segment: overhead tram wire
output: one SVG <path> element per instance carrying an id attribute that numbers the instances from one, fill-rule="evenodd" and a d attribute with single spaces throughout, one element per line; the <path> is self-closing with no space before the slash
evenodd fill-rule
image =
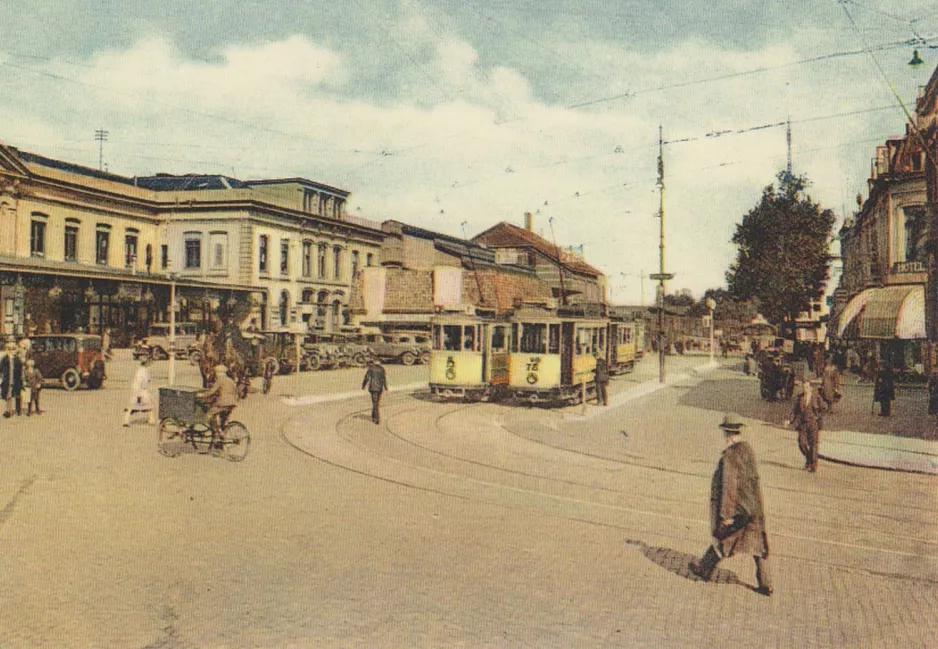
<path id="1" fill-rule="evenodd" d="M 920 131 L 912 114 L 886 73 L 879 61 L 867 43 L 859 27 L 847 7 L 851 0 L 837 0 L 848 20 L 856 32 L 860 42 L 864 45 L 864 49 L 872 60 L 875 66 L 883 78 L 891 92 L 907 118 L 907 122 L 912 132 L 919 141 L 925 154 L 929 161 L 933 166 L 937 166 L 934 154 L 932 153 Z"/>
<path id="2" fill-rule="evenodd" d="M 661 85 L 568 105 L 566 108 L 573 109 L 635 97 L 640 95 L 714 82 L 718 82 L 730 79 L 803 65 L 868 53 L 866 49 L 837 52 L 811 57 L 773 66 L 762 66 L 752 69 L 704 78 L 666 84 Z M 874 48 L 878 51 L 907 47 L 918 39 L 906 39 L 882 44 Z M 932 36 L 925 39 L 930 41 L 938 39 L 938 37 Z"/>
<path id="3" fill-rule="evenodd" d="M 0 60 L 0 66 L 6 66 L 34 74 L 120 96 L 126 96 L 138 99 L 145 99 L 151 103 L 208 119 L 215 119 L 223 122 L 291 138 L 298 138 L 320 144 L 326 144 L 325 142 L 307 135 L 255 124 L 247 121 L 200 111 L 166 102 L 154 101 L 150 98 L 81 81 L 62 75 L 35 69 L 31 67 Z M 720 76 L 664 85 L 600 99 L 569 105 L 569 109 L 610 101 L 624 97 L 676 88 L 722 81 L 722 80 L 779 69 L 862 53 L 867 50 L 857 50 L 831 53 L 775 66 L 767 66 Z M 376 157 L 372 160 L 357 167 L 362 168 L 381 161 L 384 157 L 380 153 L 353 149 L 340 149 L 350 153 L 362 153 Z M 875 50 L 885 50 L 900 47 L 906 47 L 917 39 L 885 43 L 875 46 Z M 392 149 L 391 154 L 397 154 L 438 143 L 439 139 L 429 142 L 400 149 Z M 428 75 L 419 63 L 413 60 L 400 44 L 389 36 L 390 39 L 415 66 L 419 68 L 424 75 Z M 0 52 L 13 56 L 43 60 L 39 57 L 5 51 Z M 497 123 L 499 125 L 526 121 L 527 118 L 520 117 L 514 120 Z M 465 135 L 464 131 L 451 134 L 447 139 Z M 65 61 L 66 64 L 87 67 L 88 65 Z M 362 6 L 360 0 L 355 0 L 358 5 Z M 934 40 L 933 36 L 926 40 Z"/>

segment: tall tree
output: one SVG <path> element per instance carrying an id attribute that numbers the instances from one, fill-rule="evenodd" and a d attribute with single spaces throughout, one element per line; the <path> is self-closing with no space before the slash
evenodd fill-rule
<path id="1" fill-rule="evenodd" d="M 726 274 L 730 292 L 740 300 L 755 299 L 762 315 L 771 323 L 791 327 L 799 313 L 809 309 L 810 301 L 822 295 L 828 275 L 830 237 L 835 218 L 831 210 L 823 209 L 804 192 L 808 183 L 805 177 L 781 172 L 778 176 L 778 188 L 772 184 L 765 188 L 760 201 L 738 224 L 732 242 L 738 246 L 738 255 Z"/>

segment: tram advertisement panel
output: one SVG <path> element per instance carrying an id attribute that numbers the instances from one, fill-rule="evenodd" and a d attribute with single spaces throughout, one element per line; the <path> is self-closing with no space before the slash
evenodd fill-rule
<path id="1" fill-rule="evenodd" d="M 478 385 L 482 377 L 482 354 L 477 352 L 465 352 L 450 351 L 446 352 L 437 352 L 431 355 L 430 366 L 430 384 L 462 386 L 469 385 Z"/>
<path id="2" fill-rule="evenodd" d="M 514 353 L 510 357 L 510 366 L 509 383 L 514 388 L 542 389 L 554 387 L 560 385 L 560 357 L 555 355 Z"/>

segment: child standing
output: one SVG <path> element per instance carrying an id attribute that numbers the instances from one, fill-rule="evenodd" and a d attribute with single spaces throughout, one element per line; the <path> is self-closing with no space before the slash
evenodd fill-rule
<path id="1" fill-rule="evenodd" d="M 26 374 L 25 381 L 28 397 L 27 416 L 31 415 L 34 407 L 37 415 L 41 414 L 40 405 L 40 394 L 43 383 L 43 378 L 40 370 L 35 367 L 35 361 L 31 359 L 26 361 Z"/>

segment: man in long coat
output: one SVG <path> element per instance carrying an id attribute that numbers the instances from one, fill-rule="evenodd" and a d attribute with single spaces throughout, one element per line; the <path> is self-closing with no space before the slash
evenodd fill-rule
<path id="1" fill-rule="evenodd" d="M 831 359 L 827 359 L 822 366 L 821 377 L 821 396 L 826 405 L 827 412 L 833 412 L 833 407 L 843 396 L 842 378 L 840 370 L 837 366 Z"/>
<path id="2" fill-rule="evenodd" d="M 823 410 L 822 399 L 810 380 L 803 379 L 801 392 L 795 396 L 790 420 L 785 422 L 786 427 L 793 424 L 798 432 L 798 441 L 799 449 L 805 458 L 804 468 L 811 473 L 816 472 L 818 463 L 820 431 L 823 423 L 822 414 Z"/>
<path id="3" fill-rule="evenodd" d="M 743 421 L 736 415 L 728 412 L 720 426 L 725 435 L 726 446 L 712 478 L 710 506 L 711 532 L 714 541 L 699 561 L 689 563 L 691 572 L 708 582 L 721 559 L 739 554 L 748 554 L 754 556 L 758 588 L 754 589 L 761 594 L 771 596 L 773 592 L 772 580 L 768 561 L 769 552 L 760 482 L 754 453 L 749 444 L 741 439 Z"/>
<path id="4" fill-rule="evenodd" d="M 19 405 L 20 394 L 22 390 L 23 368 L 22 360 L 17 351 L 17 344 L 9 341 L 5 346 L 5 353 L 0 360 L 0 390 L 6 403 L 6 409 L 3 416 L 7 418 L 12 417 L 15 407 Z M 15 414 L 20 414 L 18 408 Z"/>
<path id="5" fill-rule="evenodd" d="M 879 415 L 887 417 L 891 416 L 892 402 L 895 398 L 895 380 L 891 365 L 886 361 L 879 370 L 876 375 L 874 387 L 874 401 L 879 402 L 880 406 L 880 411 Z"/>

